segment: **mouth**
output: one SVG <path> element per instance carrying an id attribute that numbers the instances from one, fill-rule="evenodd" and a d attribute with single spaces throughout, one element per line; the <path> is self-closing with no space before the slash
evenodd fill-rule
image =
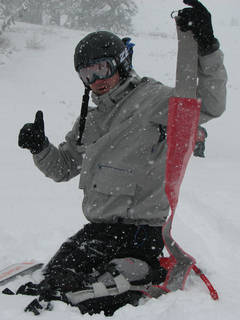
<path id="1" fill-rule="evenodd" d="M 98 87 L 97 86 L 96 91 L 102 94 L 108 91 L 109 89 L 109 87 L 104 85 Z"/>

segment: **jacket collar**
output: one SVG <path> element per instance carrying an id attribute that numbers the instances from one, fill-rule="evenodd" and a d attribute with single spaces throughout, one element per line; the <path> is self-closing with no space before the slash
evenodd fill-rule
<path id="1" fill-rule="evenodd" d="M 112 108 L 135 88 L 141 81 L 141 79 L 134 70 L 132 70 L 129 75 L 127 79 L 123 82 L 121 82 L 116 86 L 108 92 L 100 96 L 99 96 L 92 92 L 92 101 L 96 104 L 100 111 L 106 111 Z"/>

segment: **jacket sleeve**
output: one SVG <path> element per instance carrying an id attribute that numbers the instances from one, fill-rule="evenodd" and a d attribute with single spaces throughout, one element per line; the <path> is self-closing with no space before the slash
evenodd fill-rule
<path id="1" fill-rule="evenodd" d="M 200 124 L 220 116 L 225 111 L 226 101 L 226 90 L 227 74 L 223 62 L 223 54 L 221 50 L 218 50 L 213 53 L 203 57 L 199 56 L 198 69 L 198 76 L 197 97 L 201 99 L 202 103 L 201 105 Z M 159 123 L 163 125 L 167 125 L 168 111 L 168 102 L 170 97 L 174 95 L 174 89 L 169 87 L 164 86 L 155 81 L 149 91 L 149 96 L 152 97 L 150 111 L 150 120 L 154 123 Z M 156 94 L 154 93 L 154 89 L 159 92 Z"/>
<path id="2" fill-rule="evenodd" d="M 198 80 L 197 97 L 201 98 L 202 101 L 200 119 L 200 123 L 206 122 L 214 118 L 221 116 L 225 110 L 226 104 L 226 89 L 227 75 L 226 70 L 223 63 L 223 54 L 221 50 L 218 50 L 213 53 L 202 57 L 199 55 Z"/>
<path id="3" fill-rule="evenodd" d="M 51 142 L 42 152 L 33 156 L 34 163 L 46 176 L 52 179 L 57 182 L 67 181 L 71 179 L 79 174 L 81 170 L 83 156 L 84 152 L 83 147 L 78 147 L 76 144 L 77 140 L 78 128 L 78 119 L 74 125 L 73 129 L 66 135 L 64 142 L 60 144 L 57 149 Z"/>

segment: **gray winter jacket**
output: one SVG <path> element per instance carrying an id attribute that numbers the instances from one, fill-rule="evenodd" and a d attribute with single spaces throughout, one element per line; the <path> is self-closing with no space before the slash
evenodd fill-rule
<path id="1" fill-rule="evenodd" d="M 99 222 L 115 223 L 119 221 L 129 224 L 159 226 L 163 225 L 168 215 L 169 205 L 164 189 L 165 184 L 166 140 L 159 142 L 159 124 L 167 126 L 168 102 L 169 97 L 173 95 L 173 88 L 168 87 L 150 78 L 140 78 L 133 70 L 128 79 L 107 93 L 101 96 L 92 95 L 93 100 L 97 107 L 89 110 L 81 147 L 76 144 L 79 132 L 79 119 L 77 119 L 73 128 L 66 136 L 66 140 L 57 148 L 51 144 L 40 153 L 34 156 L 34 161 L 37 167 L 47 176 L 58 182 L 67 181 L 79 174 L 80 178 L 79 188 L 84 191 L 83 208 L 83 213 L 90 222 Z M 199 70 L 198 95 L 202 100 L 200 122 L 202 123 L 219 116 L 224 112 L 226 99 L 226 73 L 223 63 L 223 53 L 219 50 L 212 54 L 199 58 Z"/>

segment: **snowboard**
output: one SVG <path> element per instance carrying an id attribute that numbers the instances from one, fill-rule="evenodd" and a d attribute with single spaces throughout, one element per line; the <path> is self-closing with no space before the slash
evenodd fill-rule
<path id="1" fill-rule="evenodd" d="M 42 268 L 43 265 L 44 264 L 36 261 L 32 261 L 30 262 L 23 262 L 10 265 L 7 267 L 1 270 L 0 271 L 0 286 L 1 286 L 13 280 L 18 276 L 22 276 L 25 275 L 30 274 L 39 269 Z"/>

